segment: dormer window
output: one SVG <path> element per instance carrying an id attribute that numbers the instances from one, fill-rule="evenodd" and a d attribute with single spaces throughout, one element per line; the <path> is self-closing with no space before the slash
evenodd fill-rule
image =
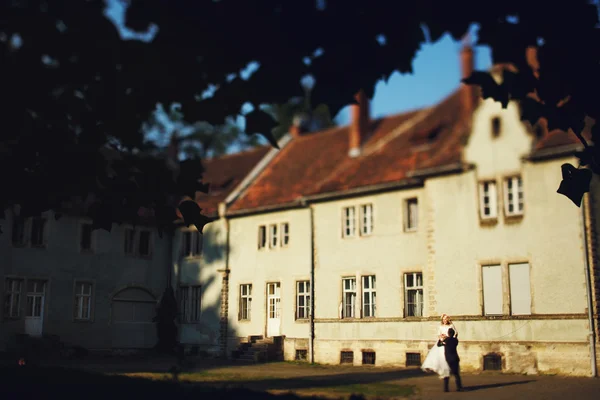
<path id="1" fill-rule="evenodd" d="M 500 117 L 493 117 L 491 123 L 492 136 L 493 138 L 497 138 L 500 136 L 501 130 L 501 121 Z"/>

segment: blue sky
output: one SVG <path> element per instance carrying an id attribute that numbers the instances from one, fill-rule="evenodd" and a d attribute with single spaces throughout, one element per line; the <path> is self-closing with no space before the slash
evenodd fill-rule
<path id="1" fill-rule="evenodd" d="M 373 118 L 432 105 L 440 101 L 460 86 L 460 75 L 459 52 L 461 45 L 460 41 L 455 41 L 448 35 L 444 35 L 438 42 L 424 43 L 413 61 L 414 74 L 406 74 L 394 73 L 387 82 L 380 81 L 376 86 L 374 98 L 371 103 L 371 111 Z M 134 34 L 123 27 L 123 18 L 124 6 L 117 0 L 106 0 L 109 5 L 106 15 L 121 28 L 121 34 L 123 38 L 136 38 Z M 475 69 L 484 70 L 491 66 L 491 53 L 488 46 L 475 46 Z M 349 106 L 340 111 L 335 118 L 338 123 L 345 124 L 349 122 Z M 476 43 L 478 26 L 473 25 L 470 30 L 471 40 Z M 149 32 L 144 38 L 149 39 L 153 36 L 153 32 Z"/>

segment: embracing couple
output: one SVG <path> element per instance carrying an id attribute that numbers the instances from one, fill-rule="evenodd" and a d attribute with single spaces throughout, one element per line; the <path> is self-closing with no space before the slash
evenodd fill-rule
<path id="1" fill-rule="evenodd" d="M 458 341 L 457 337 L 458 333 L 454 325 L 447 314 L 442 314 L 442 321 L 438 331 L 438 338 L 437 345 L 432 347 L 424 362 L 421 367 L 425 371 L 432 371 L 437 373 L 444 382 L 444 391 L 449 392 L 449 378 L 451 374 L 455 376 L 457 391 L 463 391 L 461 380 L 459 363 L 460 359 L 457 352 Z"/>

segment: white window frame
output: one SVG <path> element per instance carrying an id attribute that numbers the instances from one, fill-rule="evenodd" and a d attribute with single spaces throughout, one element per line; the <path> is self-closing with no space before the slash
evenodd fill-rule
<path id="1" fill-rule="evenodd" d="M 4 298 L 4 318 L 17 319 L 21 317 L 21 304 L 24 280 L 25 279 L 20 278 L 6 277 L 4 283 L 5 287 Z M 12 313 L 16 304 L 16 314 Z"/>
<path id="2" fill-rule="evenodd" d="M 27 232 L 27 228 L 28 224 L 26 219 L 19 216 L 13 215 L 11 226 L 11 242 L 12 246 L 17 247 L 21 247 L 26 245 L 28 237 Z M 16 242 L 14 241 L 14 237 L 15 225 L 20 225 L 21 227 L 20 237 L 20 241 Z"/>
<path id="3" fill-rule="evenodd" d="M 356 237 L 356 207 L 354 206 L 342 207 L 342 238 L 352 238 Z"/>
<path id="4" fill-rule="evenodd" d="M 479 182 L 479 192 L 480 214 L 481 219 L 484 220 L 496 219 L 498 215 L 498 202 L 497 185 L 495 180 L 483 180 Z M 487 197 L 489 200 L 489 214 L 486 215 L 485 210 L 485 200 Z M 486 184 L 487 185 L 487 192 L 486 189 Z"/>
<path id="5" fill-rule="evenodd" d="M 506 216 L 519 216 L 524 214 L 524 203 L 523 182 L 521 176 L 512 176 L 504 178 L 504 185 L 503 189 L 504 197 L 504 210 Z M 513 207 L 513 211 L 509 211 L 511 206 Z M 511 188 L 509 190 L 509 183 L 511 184 Z"/>
<path id="6" fill-rule="evenodd" d="M 376 275 L 366 275 L 361 277 L 362 289 L 361 303 L 362 317 L 365 318 L 372 318 L 376 317 Z M 370 298 L 370 302 L 368 304 L 366 301 L 367 296 Z"/>
<path id="7" fill-rule="evenodd" d="M 91 321 L 92 319 L 93 290 L 94 290 L 92 282 L 81 280 L 76 280 L 74 284 L 75 284 L 74 308 L 74 319 L 77 321 Z M 89 285 L 89 292 L 85 291 L 85 285 Z M 87 305 L 85 305 L 84 299 L 87 299 Z"/>
<path id="8" fill-rule="evenodd" d="M 423 276 L 422 272 L 412 272 L 404 274 L 404 300 L 405 308 L 404 306 L 405 317 L 423 317 L 424 305 L 424 293 Z M 414 303 L 409 303 L 410 293 L 415 291 L 416 295 L 416 307 L 410 307 Z M 409 276 L 412 276 L 412 285 L 409 285 Z M 411 316 L 412 309 L 417 310 Z M 420 276 L 420 285 L 418 284 L 419 280 Z"/>
<path id="9" fill-rule="evenodd" d="M 418 197 L 412 197 L 404 200 L 404 211 L 405 219 L 404 228 L 405 232 L 414 232 L 418 230 L 418 218 L 419 210 L 418 201 Z M 411 209 L 411 207 L 414 203 L 414 210 Z"/>
<path id="10" fill-rule="evenodd" d="M 202 255 L 203 245 L 203 237 L 201 233 L 196 230 L 190 229 L 186 229 L 181 231 L 181 253 L 184 258 L 190 258 L 199 257 Z M 187 240 L 188 234 L 190 239 L 190 245 L 188 250 L 187 246 Z"/>
<path id="11" fill-rule="evenodd" d="M 152 241 L 153 243 L 153 235 L 151 230 L 149 229 L 140 229 L 137 233 L 136 253 L 138 255 L 141 257 L 145 258 L 149 258 L 152 256 L 153 250 Z M 142 254 L 141 251 L 142 237 L 142 233 L 144 233 L 147 232 L 148 234 L 148 253 L 146 254 Z"/>
<path id="12" fill-rule="evenodd" d="M 124 228 L 124 254 L 132 256 L 136 255 L 137 243 L 137 233 L 135 229 L 128 227 Z M 128 233 L 132 233 L 130 237 Z"/>
<path id="13" fill-rule="evenodd" d="M 356 304 L 357 296 L 356 277 L 342 277 L 342 318 L 356 318 Z M 345 285 L 348 281 L 349 285 Z M 350 302 L 348 302 L 348 298 L 350 298 Z"/>
<path id="14" fill-rule="evenodd" d="M 180 308 L 181 322 L 187 324 L 200 323 L 202 307 L 202 289 L 201 285 L 180 285 L 179 289 L 180 291 Z"/>
<path id="15" fill-rule="evenodd" d="M 250 321 L 251 319 L 252 292 L 252 284 L 240 284 L 239 295 L 238 316 L 238 320 L 243 321 Z"/>
<path id="16" fill-rule="evenodd" d="M 296 288 L 296 319 L 304 320 L 309 318 L 310 312 L 310 280 L 305 280 L 303 281 L 297 281 Z M 304 305 L 300 305 L 300 299 L 304 300 L 303 301 Z"/>
<path id="17" fill-rule="evenodd" d="M 363 204 L 359 206 L 360 216 L 360 236 L 370 236 L 373 232 L 374 227 L 373 206 L 372 202 L 371 203 Z"/>
<path id="18" fill-rule="evenodd" d="M 281 239 L 280 241 L 281 247 L 286 247 L 289 245 L 290 237 L 290 230 L 288 221 L 283 223 L 281 223 L 280 231 L 281 233 Z"/>
<path id="19" fill-rule="evenodd" d="M 527 262 L 521 262 L 519 263 L 508 263 L 508 269 L 509 279 L 511 315 L 532 315 L 531 274 L 530 264 Z M 522 276 L 524 272 L 527 276 Z"/>
<path id="20" fill-rule="evenodd" d="M 266 248 L 268 243 L 267 230 L 267 226 L 265 225 L 259 225 L 258 230 L 258 249 L 261 250 Z"/>
<path id="21" fill-rule="evenodd" d="M 42 216 L 34 217 L 30 218 L 30 229 L 29 236 L 31 247 L 45 247 L 47 238 L 47 231 L 48 219 Z M 39 237 L 36 238 L 36 242 L 34 244 L 34 231 L 35 221 L 42 221 L 41 238 Z"/>
<path id="22" fill-rule="evenodd" d="M 279 236 L 278 238 L 278 224 L 270 224 L 269 227 L 269 248 L 273 249 L 277 248 Z"/>
<path id="23" fill-rule="evenodd" d="M 90 222 L 81 222 L 80 224 L 79 235 L 79 247 L 81 252 L 89 253 L 94 251 L 95 246 L 94 245 L 94 232 L 92 229 L 92 223 Z M 84 227 L 85 227 L 89 225 L 90 229 L 89 248 L 84 248 L 83 245 L 83 241 Z"/>

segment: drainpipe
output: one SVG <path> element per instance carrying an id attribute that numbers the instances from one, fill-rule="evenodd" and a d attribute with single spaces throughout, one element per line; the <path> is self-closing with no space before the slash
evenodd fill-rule
<path id="1" fill-rule="evenodd" d="M 315 255 L 314 220 L 314 210 L 312 206 L 309 207 L 310 217 L 310 226 L 311 244 L 310 287 L 310 303 L 309 326 L 310 331 L 309 334 L 309 353 L 310 363 L 313 364 L 314 362 L 314 340 L 315 336 L 314 321 L 315 290 L 314 288 L 315 278 Z M 306 205 L 306 200 L 302 199 L 303 205 Z"/>
<path id="2" fill-rule="evenodd" d="M 588 213 L 589 197 L 589 193 L 584 199 L 581 208 L 582 233 L 584 240 L 584 264 L 588 305 L 587 306 L 588 310 L 589 328 L 590 330 L 588 335 L 590 343 L 591 363 L 591 377 L 597 377 L 596 353 L 595 342 L 594 322 L 593 317 L 593 309 L 592 292 L 589 259 L 588 244 L 589 240 L 587 233 L 587 226 L 586 222 Z"/>

